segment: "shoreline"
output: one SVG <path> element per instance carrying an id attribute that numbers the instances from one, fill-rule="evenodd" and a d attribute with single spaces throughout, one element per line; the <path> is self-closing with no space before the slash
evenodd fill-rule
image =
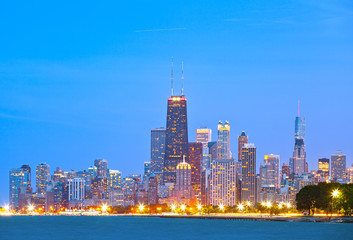
<path id="1" fill-rule="evenodd" d="M 162 218 L 190 219 L 208 219 L 212 220 L 216 219 L 221 220 L 248 221 L 262 221 L 285 222 L 301 222 L 324 223 L 353 223 L 353 216 L 289 216 L 263 215 L 259 216 L 237 215 L 188 215 L 166 214 L 99 214 L 95 215 L 75 214 L 10 214 L 8 215 L 0 215 L 5 217 L 18 216 L 97 216 L 106 217 L 110 216 L 131 217 L 142 217 L 149 218 L 147 217 Z"/>

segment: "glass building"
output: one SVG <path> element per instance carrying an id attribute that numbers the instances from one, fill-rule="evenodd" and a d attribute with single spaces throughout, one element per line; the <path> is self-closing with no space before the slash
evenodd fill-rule
<path id="1" fill-rule="evenodd" d="M 49 165 L 45 163 L 42 163 L 36 166 L 36 184 L 37 194 L 40 194 L 44 195 L 46 191 L 46 189 L 50 179 L 50 176 Z"/>
<path id="2" fill-rule="evenodd" d="M 176 167 L 179 163 L 183 161 L 183 156 L 188 157 L 188 136 L 187 113 L 187 102 L 185 96 L 173 96 L 168 98 L 167 117 L 166 138 L 165 147 L 164 170 L 163 175 L 164 183 L 176 183 Z M 187 163 L 189 161 L 186 159 Z"/>
<path id="3" fill-rule="evenodd" d="M 254 144 L 250 143 L 244 145 L 242 149 L 242 172 L 241 193 L 241 198 L 242 202 L 248 201 L 252 203 L 253 204 L 255 204 L 256 200 L 256 193 L 257 189 L 256 184 L 256 148 Z"/>
<path id="4" fill-rule="evenodd" d="M 151 130 L 151 172 L 156 173 L 161 173 L 163 172 L 164 164 L 165 146 L 166 130 L 165 128 L 156 128 Z"/>
<path id="5" fill-rule="evenodd" d="M 220 120 L 217 127 L 218 128 L 218 132 L 217 147 L 218 148 L 217 153 L 217 159 L 229 159 L 231 158 L 230 145 L 230 126 L 228 121 L 225 121 L 224 125 Z"/>
<path id="6" fill-rule="evenodd" d="M 346 155 L 342 154 L 342 151 L 336 151 L 336 153 L 332 155 L 331 156 L 331 180 L 335 182 L 345 182 L 346 178 Z"/>

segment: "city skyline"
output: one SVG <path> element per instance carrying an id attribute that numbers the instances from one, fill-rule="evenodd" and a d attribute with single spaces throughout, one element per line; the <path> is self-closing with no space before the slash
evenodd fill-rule
<path id="1" fill-rule="evenodd" d="M 5 3 L 0 19 L 9 24 L 3 25 L 3 37 L 0 42 L 3 47 L 0 56 L 0 92 L 2 99 L 0 106 L 0 147 L 2 167 L 0 171 L 0 204 L 8 201 L 9 170 L 29 163 L 32 169 L 32 185 L 35 185 L 34 168 L 43 161 L 51 165 L 51 172 L 58 166 L 66 171 L 87 169 L 95 159 L 102 158 L 107 159 L 111 168 L 120 170 L 124 175 L 143 172 L 143 162 L 150 161 L 150 129 L 165 126 L 166 100 L 170 95 L 170 56 L 174 56 L 174 85 L 176 94 L 181 92 L 181 64 L 184 60 L 185 94 L 188 101 L 188 124 L 189 142 L 195 142 L 195 130 L 205 125 L 213 131 L 212 141 L 217 141 L 217 122 L 228 120 L 231 126 L 230 149 L 234 156 L 237 152 L 237 138 L 243 130 L 257 149 L 257 172 L 265 154 L 280 155 L 281 164 L 293 156 L 294 135 L 294 123 L 298 99 L 301 103 L 301 114 L 306 120 L 305 150 L 309 169 L 317 169 L 317 159 L 330 157 L 339 149 L 347 156 L 347 166 L 351 166 L 353 153 L 351 137 L 353 130 L 350 126 L 353 118 L 351 93 L 353 89 L 351 17 L 348 4 L 331 2 L 309 4 L 301 2 L 275 3 L 243 3 L 190 3 L 173 6 L 174 11 L 167 10 L 157 4 L 144 5 L 138 10 L 128 2 L 124 7 L 113 5 L 98 14 L 94 21 L 87 16 L 85 12 L 96 11 L 96 7 L 88 4 L 83 7 L 86 11 L 76 11 L 81 5 L 66 9 L 61 5 L 43 21 L 40 5 L 27 5 L 20 9 L 11 2 Z M 125 10 L 118 14 L 110 9 L 126 9 L 132 9 L 140 17 L 132 19 L 132 14 Z M 67 11 L 67 18 L 62 19 L 60 9 Z M 58 36 L 67 36 L 68 32 L 71 40 Z M 12 14 L 16 10 L 22 17 Z M 24 25 L 23 18 L 28 19 Z"/>

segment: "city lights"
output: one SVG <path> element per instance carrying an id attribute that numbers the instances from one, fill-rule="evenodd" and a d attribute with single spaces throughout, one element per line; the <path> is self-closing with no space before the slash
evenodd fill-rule
<path id="1" fill-rule="evenodd" d="M 185 211 L 186 207 L 185 205 L 181 205 L 181 207 L 180 207 L 182 211 Z"/>
<path id="2" fill-rule="evenodd" d="M 144 209 L 144 205 L 142 204 L 140 204 L 139 207 L 139 211 L 142 213 Z"/>
<path id="3" fill-rule="evenodd" d="M 175 211 L 176 207 L 174 204 L 171 206 L 172 211 Z"/>
<path id="4" fill-rule="evenodd" d="M 101 212 L 106 212 L 108 210 L 108 206 L 106 205 L 102 205 L 101 210 L 103 211 Z"/>
<path id="5" fill-rule="evenodd" d="M 219 205 L 219 209 L 223 211 L 224 210 L 224 206 L 225 205 L 221 204 Z"/>
<path id="6" fill-rule="evenodd" d="M 338 196 L 340 192 L 336 189 L 332 192 L 332 196 L 334 197 L 338 197 Z"/>
<path id="7" fill-rule="evenodd" d="M 10 206 L 9 205 L 5 205 L 4 208 L 7 213 L 10 209 Z"/>
<path id="8" fill-rule="evenodd" d="M 244 206 L 241 204 L 239 204 L 238 207 L 239 210 L 242 211 L 244 210 Z"/>
<path id="9" fill-rule="evenodd" d="M 197 208 L 198 210 L 202 210 L 202 206 L 199 204 L 198 203 Z"/>
<path id="10" fill-rule="evenodd" d="M 32 212 L 34 210 L 34 206 L 33 205 L 29 205 L 27 209 L 28 211 Z"/>
<path id="11" fill-rule="evenodd" d="M 249 208 L 251 206 L 251 202 L 248 201 L 246 204 Z"/>

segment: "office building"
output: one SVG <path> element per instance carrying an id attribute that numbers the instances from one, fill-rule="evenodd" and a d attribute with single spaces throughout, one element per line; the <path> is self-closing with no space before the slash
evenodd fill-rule
<path id="1" fill-rule="evenodd" d="M 270 172 L 268 172 L 267 177 L 268 175 L 267 184 L 270 185 L 274 185 L 275 188 L 278 189 L 280 188 L 280 169 L 279 171 L 280 165 L 280 159 L 279 155 L 270 154 L 264 156 L 264 163 L 270 165 Z"/>
<path id="2" fill-rule="evenodd" d="M 242 173 L 241 192 L 241 196 L 242 202 L 243 202 L 247 201 L 253 203 L 251 204 L 255 204 L 256 200 L 256 187 L 256 148 L 254 144 L 250 143 L 243 145 L 242 152 Z"/>
<path id="3" fill-rule="evenodd" d="M 156 173 L 162 173 L 164 168 L 165 145 L 166 135 L 166 129 L 164 128 L 156 128 L 151 130 L 151 172 Z"/>
<path id="4" fill-rule="evenodd" d="M 105 178 L 107 177 L 108 165 L 108 161 L 104 159 L 96 159 L 94 162 L 94 166 L 96 167 L 97 171 L 96 176 L 100 178 Z"/>
<path id="5" fill-rule="evenodd" d="M 150 176 L 151 170 L 151 162 L 144 162 L 144 170 L 143 181 L 147 181 L 149 174 Z"/>
<path id="6" fill-rule="evenodd" d="M 230 142 L 230 126 L 228 121 L 225 121 L 224 125 L 220 120 L 217 126 L 218 130 L 217 149 L 217 159 L 231 159 Z"/>
<path id="7" fill-rule="evenodd" d="M 121 172 L 117 170 L 115 170 L 109 169 L 108 172 L 108 184 L 109 188 L 116 188 L 121 187 Z"/>
<path id="8" fill-rule="evenodd" d="M 236 205 L 237 196 L 236 195 L 237 190 L 236 185 L 236 179 L 237 175 L 236 162 L 231 159 L 219 159 L 212 161 L 211 166 L 210 194 L 210 205 L 219 205 L 232 206 Z"/>
<path id="9" fill-rule="evenodd" d="M 193 198 L 193 188 L 191 184 L 191 165 L 186 162 L 184 156 L 184 158 L 183 162 L 179 163 L 176 168 L 176 183 L 171 193 L 171 196 L 174 202 L 178 204 L 190 204 Z"/>
<path id="10" fill-rule="evenodd" d="M 330 170 L 330 160 L 327 158 L 322 158 L 318 159 L 318 175 L 323 179 L 321 180 L 327 181 L 329 180 Z"/>
<path id="11" fill-rule="evenodd" d="M 23 171 L 23 169 L 21 168 L 14 168 L 10 170 L 9 183 L 10 183 L 9 190 L 9 200 L 11 209 L 15 209 L 18 207 L 19 203 L 19 194 L 21 193 L 21 189 L 26 189 L 27 187 L 25 183 L 27 176 L 27 172 Z"/>
<path id="12" fill-rule="evenodd" d="M 240 136 L 238 136 L 238 159 L 236 160 L 241 161 L 242 151 L 242 147 L 246 144 L 248 143 L 248 137 L 245 133 L 243 130 Z"/>
<path id="13" fill-rule="evenodd" d="M 334 182 L 340 182 L 344 183 L 346 179 L 346 155 L 343 154 L 342 151 L 337 150 L 336 153 L 331 155 L 331 180 Z"/>
<path id="14" fill-rule="evenodd" d="M 188 136 L 187 113 L 187 99 L 183 96 L 172 96 L 168 99 L 167 116 L 166 139 L 165 152 L 164 167 L 163 178 L 165 183 L 176 183 L 176 166 L 183 161 L 183 156 L 188 157 Z M 185 160 L 188 162 L 188 159 Z"/>
<path id="15" fill-rule="evenodd" d="M 202 143 L 197 142 L 193 142 L 188 144 L 188 153 L 189 155 L 188 162 L 191 166 L 191 184 L 193 187 L 194 194 L 198 197 L 200 196 L 201 186 L 201 167 L 202 169 L 201 163 L 203 150 L 203 146 Z"/>
<path id="16" fill-rule="evenodd" d="M 208 169 L 210 165 L 210 160 L 208 143 L 211 142 L 211 136 L 212 130 L 206 127 L 204 128 L 202 128 L 196 129 L 196 142 L 201 143 L 202 145 L 202 163 L 201 161 L 202 170 Z"/>
<path id="17" fill-rule="evenodd" d="M 42 163 L 36 166 L 36 184 L 37 194 L 41 194 L 44 196 L 48 184 L 50 179 L 50 176 L 49 165 L 45 163 Z"/>

